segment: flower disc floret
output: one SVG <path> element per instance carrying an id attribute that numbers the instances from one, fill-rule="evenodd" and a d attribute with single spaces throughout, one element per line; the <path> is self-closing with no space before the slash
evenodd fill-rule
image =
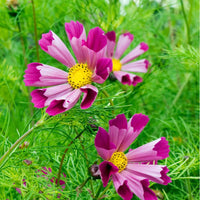
<path id="1" fill-rule="evenodd" d="M 123 171 L 126 167 L 128 163 L 128 162 L 127 158 L 123 152 L 117 152 L 113 153 L 110 160 L 108 160 L 114 164 L 114 165 L 118 167 L 119 171 L 117 172 L 119 172 Z"/>
<path id="2" fill-rule="evenodd" d="M 120 71 L 122 66 L 122 65 L 119 59 L 112 58 L 114 59 L 112 59 L 113 67 L 112 71 Z"/>
<path id="3" fill-rule="evenodd" d="M 71 86 L 72 88 L 77 89 L 83 86 L 91 83 L 92 81 L 92 71 L 88 69 L 88 68 L 87 64 L 77 63 L 79 64 L 77 64 L 70 68 L 68 76 L 68 82 Z"/>

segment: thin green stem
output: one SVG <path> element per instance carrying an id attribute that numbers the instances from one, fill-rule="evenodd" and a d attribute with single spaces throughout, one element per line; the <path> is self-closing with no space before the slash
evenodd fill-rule
<path id="1" fill-rule="evenodd" d="M 186 14 L 185 12 L 183 0 L 180 0 L 182 12 L 184 17 L 185 22 L 187 31 L 187 35 L 188 43 L 189 45 L 191 43 L 190 36 L 190 29 Z"/>
<path id="2" fill-rule="evenodd" d="M 94 198 L 94 200 L 98 200 L 99 195 L 103 186 L 102 183 L 101 183 L 96 194 Z"/>
<path id="3" fill-rule="evenodd" d="M 81 191 L 82 189 L 89 180 L 91 180 L 91 177 L 88 177 L 83 183 L 76 188 L 77 196 Z"/>
<path id="4" fill-rule="evenodd" d="M 87 168 L 89 168 L 89 164 L 88 157 L 86 153 L 85 148 L 80 138 L 79 138 L 81 146 L 83 150 L 84 155 L 86 160 Z M 89 181 L 91 186 L 92 196 L 94 193 L 93 184 L 91 178 L 90 181 Z"/>
<path id="5" fill-rule="evenodd" d="M 43 118 L 40 120 L 30 129 L 17 140 L 10 148 L 0 159 L 0 164 L 1 164 L 0 168 L 5 164 L 9 157 L 15 150 L 20 143 L 36 128 L 42 125 L 44 121 L 44 118 Z"/>
<path id="6" fill-rule="evenodd" d="M 73 144 L 76 139 L 80 137 L 85 130 L 85 129 L 79 133 L 74 139 L 75 140 L 73 140 L 69 143 L 62 156 L 61 160 L 58 174 L 57 179 L 57 186 L 61 185 L 60 184 L 60 179 L 62 167 L 64 160 L 66 154 L 69 149 L 69 147 Z"/>
<path id="7" fill-rule="evenodd" d="M 110 98 L 108 97 L 110 97 L 108 93 L 107 94 L 106 90 L 103 89 L 101 90 L 105 96 L 109 98 L 110 105 L 114 107 L 114 104 L 112 99 Z M 113 115 L 114 114 L 114 110 L 112 110 Z"/>
<path id="8" fill-rule="evenodd" d="M 110 187 L 112 185 L 112 181 L 110 181 L 110 182 L 107 186 L 99 196 L 97 200 L 102 198 L 103 196 Z"/>
<path id="9" fill-rule="evenodd" d="M 40 58 L 39 60 L 39 48 L 38 44 L 37 31 L 37 27 L 36 18 L 35 9 L 34 0 L 31 0 L 32 6 L 33 18 L 34 26 L 34 30 L 35 40 L 36 50 L 37 60 L 39 63 Z"/>
<path id="10" fill-rule="evenodd" d="M 104 89 L 101 90 L 105 96 L 109 98 L 110 97 L 108 93 L 107 94 L 107 90 L 106 92 Z M 114 104 L 112 100 L 113 99 L 109 99 L 109 101 L 112 107 L 113 105 L 114 107 Z"/>

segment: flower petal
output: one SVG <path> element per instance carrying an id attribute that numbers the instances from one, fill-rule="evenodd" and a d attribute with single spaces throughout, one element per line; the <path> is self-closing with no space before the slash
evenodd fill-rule
<path id="1" fill-rule="evenodd" d="M 133 35 L 128 32 L 129 33 L 125 33 L 121 35 L 120 35 L 117 45 L 115 53 L 115 56 L 113 56 L 117 59 L 121 59 L 120 58 L 124 52 L 126 50 L 133 40 Z"/>
<path id="2" fill-rule="evenodd" d="M 141 43 L 134 49 L 128 54 L 120 61 L 123 65 L 124 64 L 128 62 L 129 62 L 137 57 L 147 51 L 149 47 L 148 46 L 146 43 L 143 42 Z"/>
<path id="3" fill-rule="evenodd" d="M 133 195 L 133 194 L 130 189 L 128 182 L 121 174 L 122 173 L 114 173 L 112 177 L 115 188 L 117 192 L 121 197 L 124 200 L 131 200 Z"/>
<path id="4" fill-rule="evenodd" d="M 166 137 L 162 137 L 158 139 L 154 141 L 153 141 L 135 149 L 134 149 L 126 154 L 127 158 L 129 161 L 130 162 L 146 162 L 155 160 L 159 160 L 167 158 L 169 155 L 169 148 L 168 141 L 164 138 Z"/>
<path id="5" fill-rule="evenodd" d="M 93 75 L 92 80 L 92 81 L 100 84 L 104 83 L 107 78 L 108 78 L 109 74 L 112 70 L 112 60 L 108 58 L 102 58 L 98 60 L 97 63 L 96 69 Z"/>
<path id="6" fill-rule="evenodd" d="M 105 160 L 109 160 L 114 152 L 115 152 L 116 148 L 116 147 L 110 140 L 109 134 L 101 127 L 99 127 L 98 131 L 95 138 L 95 146 L 99 155 Z"/>
<path id="7" fill-rule="evenodd" d="M 96 97 L 98 93 L 98 89 L 94 86 L 89 84 L 87 85 L 86 85 L 80 88 L 81 92 L 85 93 L 84 94 L 81 104 L 81 109 L 86 109 L 90 107 L 93 103 L 96 98 Z"/>
<path id="8" fill-rule="evenodd" d="M 111 31 L 106 33 L 107 41 L 107 57 L 113 57 L 115 44 L 116 42 L 116 35 L 114 31 Z"/>
<path id="9" fill-rule="evenodd" d="M 22 194 L 22 193 L 20 188 L 15 188 L 18 193 L 21 194 Z"/>
<path id="10" fill-rule="evenodd" d="M 128 163 L 127 167 L 126 165 L 126 170 L 133 174 L 133 177 L 138 178 L 136 177 L 140 177 L 144 179 L 147 179 L 160 184 L 166 185 L 171 182 L 171 181 L 170 177 L 167 176 L 167 172 L 169 171 L 167 167 L 162 165 L 148 165 L 132 163 L 133 164 Z"/>
<path id="11" fill-rule="evenodd" d="M 122 66 L 121 70 L 124 71 L 135 72 L 139 72 L 146 73 L 148 69 L 148 68 L 150 65 L 148 60 L 144 59 L 143 59 L 141 60 L 140 60 L 133 62 L 123 65 Z"/>
<path id="12" fill-rule="evenodd" d="M 71 46 L 76 57 L 79 63 L 84 63 L 86 62 L 84 50 L 82 47 L 82 40 L 86 40 L 86 35 L 85 30 L 82 24 L 77 21 L 77 22 L 72 21 L 69 23 L 65 23 L 65 29 L 70 42 Z"/>
<path id="13" fill-rule="evenodd" d="M 67 82 L 67 79 L 68 73 L 64 71 L 54 67 L 47 65 L 39 63 L 30 63 L 29 65 L 28 63 L 28 67 L 25 71 L 24 80 L 26 86 L 50 86 L 62 84 Z"/>
<path id="14" fill-rule="evenodd" d="M 149 120 L 148 116 L 141 114 L 136 114 L 129 120 L 128 125 L 128 127 L 127 132 L 124 139 L 121 144 L 119 150 L 120 151 L 125 151 L 132 143 L 144 128 L 148 122 Z"/>
<path id="15" fill-rule="evenodd" d="M 80 89 L 76 89 L 71 91 L 64 97 L 62 98 L 64 99 L 57 100 L 53 100 L 50 104 L 46 111 L 48 114 L 53 116 L 66 111 L 72 108 L 77 102 L 81 95 L 81 93 Z"/>
<path id="16" fill-rule="evenodd" d="M 61 40 L 53 31 L 49 31 L 49 33 L 43 34 L 42 33 L 42 38 L 39 40 L 39 44 L 42 49 L 43 50 L 54 58 L 58 60 L 60 62 L 69 67 L 71 67 L 75 65 L 75 61 L 71 54 L 65 45 Z"/>
<path id="17" fill-rule="evenodd" d="M 103 57 L 104 57 L 106 52 L 107 40 L 105 35 L 104 34 L 103 30 L 98 27 L 95 28 L 90 30 L 88 34 L 87 41 L 83 41 L 82 45 L 85 50 L 86 54 L 86 58 L 89 69 L 93 71 L 96 65 L 98 60 Z"/>
<path id="18" fill-rule="evenodd" d="M 112 163 L 107 161 L 103 161 L 99 166 L 100 172 L 102 173 L 100 173 L 104 188 L 108 183 L 111 175 L 112 175 L 118 172 L 118 167 L 117 167 Z"/>
<path id="19" fill-rule="evenodd" d="M 148 187 L 149 185 L 149 181 L 147 179 L 143 179 L 145 180 L 141 181 L 143 187 L 144 193 L 144 200 L 157 200 L 156 194 Z"/>
<path id="20" fill-rule="evenodd" d="M 124 114 L 118 114 L 116 118 L 109 121 L 109 132 L 110 140 L 114 145 L 115 143 L 115 145 L 117 149 L 118 150 L 120 146 L 123 141 L 124 137 L 126 136 L 127 128 L 127 120 Z"/>
<path id="21" fill-rule="evenodd" d="M 143 178 L 141 177 L 136 177 L 138 178 L 134 177 L 134 175 L 133 174 L 125 169 L 126 170 L 124 170 L 120 173 L 121 177 L 122 175 L 124 179 L 128 181 L 128 185 L 131 191 L 138 197 L 142 200 L 145 200 L 144 195 L 144 191 L 142 182 Z"/>
<path id="22" fill-rule="evenodd" d="M 129 73 L 121 71 L 115 71 L 113 72 L 115 76 L 122 84 L 126 84 L 135 86 L 139 83 L 142 82 L 142 78 L 136 75 Z"/>
<path id="23" fill-rule="evenodd" d="M 50 105 L 50 103 L 54 100 L 56 100 L 65 99 L 65 98 L 72 89 L 70 85 L 68 84 L 62 84 L 64 85 L 60 85 L 47 88 L 33 90 L 31 93 L 32 99 L 32 103 L 34 103 L 34 106 L 38 108 L 42 108 L 46 106 Z"/>

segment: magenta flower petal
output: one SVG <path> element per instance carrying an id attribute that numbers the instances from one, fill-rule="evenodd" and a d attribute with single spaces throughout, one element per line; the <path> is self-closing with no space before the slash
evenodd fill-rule
<path id="1" fill-rule="evenodd" d="M 160 184 L 166 185 L 171 182 L 171 178 L 166 175 L 169 170 L 168 169 L 166 166 L 158 165 L 153 165 L 135 164 L 131 164 L 129 163 L 126 168 L 126 170 L 130 172 L 136 177 L 143 177 L 143 179 L 147 179 Z"/>
<path id="2" fill-rule="evenodd" d="M 95 28 L 90 30 L 88 34 L 87 41 L 84 41 L 84 39 L 82 44 L 84 49 L 84 50 L 86 53 L 86 58 L 89 69 L 93 71 L 97 63 L 98 59 L 99 59 L 105 56 L 106 50 L 107 40 L 105 35 L 104 34 L 103 30 L 98 27 Z"/>
<path id="3" fill-rule="evenodd" d="M 48 97 L 44 96 L 45 90 L 46 89 L 35 89 L 37 90 L 33 90 L 31 93 L 32 98 L 32 102 L 36 108 L 41 108 L 45 107 L 45 103 Z"/>
<path id="4" fill-rule="evenodd" d="M 61 40 L 53 31 L 49 31 L 49 33 L 43 34 L 42 33 L 42 37 L 39 41 L 39 44 L 42 49 L 43 50 L 54 58 L 68 67 L 71 67 L 75 65 L 75 61 L 71 54 L 65 45 Z"/>
<path id="5" fill-rule="evenodd" d="M 126 170 L 124 170 L 119 174 L 124 177 L 124 179 L 128 181 L 128 185 L 132 192 L 138 197 L 142 200 L 145 200 L 144 193 L 144 188 L 142 183 L 143 179 L 144 178 L 139 177 L 135 177 L 132 173 Z"/>
<path id="6" fill-rule="evenodd" d="M 86 109 L 90 107 L 93 103 L 96 98 L 97 94 L 98 94 L 98 90 L 95 86 L 91 85 L 87 84 L 89 85 L 86 85 L 80 88 L 80 91 L 84 93 L 84 94 L 81 104 L 81 109 Z"/>
<path id="7" fill-rule="evenodd" d="M 118 168 L 112 163 L 107 161 L 103 161 L 99 166 L 100 171 L 101 173 L 101 177 L 103 184 L 104 188 L 108 183 L 111 175 L 116 174 L 114 173 L 118 172 Z"/>
<path id="8" fill-rule="evenodd" d="M 149 120 L 148 116 L 141 114 L 136 114 L 129 120 L 128 125 L 128 129 L 125 137 L 122 142 L 120 146 L 119 151 L 125 151 L 132 143 L 144 128 L 148 122 Z"/>
<path id="9" fill-rule="evenodd" d="M 62 84 L 67 82 L 67 79 L 68 73 L 64 71 L 54 67 L 39 63 L 31 63 L 27 65 L 29 66 L 28 67 L 25 71 L 24 80 L 26 86 L 50 86 Z"/>
<path id="10" fill-rule="evenodd" d="M 125 180 L 123 184 L 123 185 L 120 186 L 117 191 L 120 196 L 125 200 L 131 200 L 133 196 L 133 194 L 127 184 L 127 180 Z"/>
<path id="11" fill-rule="evenodd" d="M 18 193 L 21 194 L 22 193 L 20 188 L 15 188 Z"/>
<path id="12" fill-rule="evenodd" d="M 46 111 L 48 114 L 53 116 L 66 111 L 67 110 L 71 109 L 77 102 L 81 95 L 81 93 L 80 89 L 76 89 L 71 91 L 64 97 L 66 98 L 58 100 L 53 100 L 50 104 Z"/>
<path id="13" fill-rule="evenodd" d="M 122 84 L 126 84 L 135 86 L 139 83 L 142 82 L 142 78 L 136 75 L 121 71 L 115 71 L 113 72 L 115 76 Z"/>
<path id="14" fill-rule="evenodd" d="M 130 188 L 129 185 L 128 181 L 120 174 L 122 173 L 114 173 L 112 177 L 115 188 L 117 192 L 122 198 L 122 199 L 127 200 L 131 200 L 133 195 L 133 193 L 132 193 Z"/>
<path id="15" fill-rule="evenodd" d="M 133 35 L 129 33 L 125 33 L 121 35 L 120 35 L 117 45 L 115 53 L 115 57 L 116 59 L 120 59 L 120 58 L 124 52 L 126 50 L 133 40 Z"/>
<path id="16" fill-rule="evenodd" d="M 112 154 L 115 152 L 116 148 L 116 147 L 110 140 L 110 138 L 108 134 L 103 128 L 99 127 L 98 131 L 95 138 L 95 146 L 99 155 L 105 160 L 106 160 L 110 159 Z"/>
<path id="17" fill-rule="evenodd" d="M 107 56 L 109 57 L 113 57 L 114 51 L 116 40 L 116 35 L 114 31 L 110 31 L 112 32 L 108 32 L 106 33 L 107 41 Z"/>
<path id="18" fill-rule="evenodd" d="M 143 187 L 144 193 L 144 200 L 157 200 L 157 198 L 154 192 L 150 189 L 149 189 L 148 185 L 149 187 L 149 182 L 146 178 L 145 180 L 141 181 Z"/>
<path id="19" fill-rule="evenodd" d="M 115 126 L 119 129 L 127 129 L 127 120 L 124 114 L 120 114 L 116 116 L 117 117 L 109 121 L 109 126 L 112 127 L 110 126 Z"/>
<path id="20" fill-rule="evenodd" d="M 65 101 L 66 100 L 53 100 L 50 105 L 47 109 L 46 111 L 49 115 L 53 116 L 61 113 L 67 110 L 65 108 L 63 105 Z"/>
<path id="21" fill-rule="evenodd" d="M 77 22 L 72 21 L 69 23 L 65 23 L 65 29 L 70 42 L 71 46 L 76 57 L 79 63 L 85 63 L 86 61 L 84 50 L 82 47 L 82 40 L 86 40 L 86 35 L 85 30 L 82 24 L 77 21 Z"/>
<path id="22" fill-rule="evenodd" d="M 133 62 L 123 65 L 122 66 L 121 70 L 124 71 L 135 72 L 139 72 L 146 73 L 148 69 L 148 68 L 150 65 L 149 61 L 145 59 L 141 59 L 143 60 L 140 60 Z"/>
<path id="23" fill-rule="evenodd" d="M 168 157 L 169 155 L 169 148 L 168 141 L 163 137 L 161 137 L 161 138 L 146 144 L 142 146 L 135 149 L 134 149 L 126 154 L 127 157 L 130 162 L 147 162 L 151 161 L 164 159 Z"/>
<path id="24" fill-rule="evenodd" d="M 124 114 L 118 114 L 116 118 L 109 121 L 109 131 L 110 141 L 116 146 L 117 150 L 119 149 L 122 142 L 126 135 L 127 129 L 127 120 Z"/>
<path id="25" fill-rule="evenodd" d="M 97 63 L 96 69 L 94 74 L 93 75 L 92 81 L 97 82 L 95 83 L 100 83 L 100 84 L 104 83 L 107 78 L 108 78 L 109 74 L 112 70 L 112 60 L 108 58 L 102 58 L 98 60 Z"/>
<path id="26" fill-rule="evenodd" d="M 122 65 L 123 64 L 127 64 L 126 63 L 131 61 L 148 50 L 148 45 L 145 43 L 143 42 L 141 43 L 134 49 L 121 60 Z"/>
<path id="27" fill-rule="evenodd" d="M 34 106 L 38 108 L 42 108 L 46 106 L 50 105 L 50 104 L 53 100 L 57 100 L 64 99 L 72 89 L 70 85 L 68 84 L 64 84 L 60 85 L 47 88 L 33 90 L 31 93 L 32 99 L 32 103 L 34 103 Z"/>

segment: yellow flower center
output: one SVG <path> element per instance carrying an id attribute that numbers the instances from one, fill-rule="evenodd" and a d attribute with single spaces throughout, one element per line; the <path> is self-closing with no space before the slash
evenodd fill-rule
<path id="1" fill-rule="evenodd" d="M 120 60 L 114 58 L 112 59 L 113 67 L 112 71 L 117 71 L 121 70 L 122 64 L 121 65 Z"/>
<path id="2" fill-rule="evenodd" d="M 92 71 L 88 69 L 87 64 L 77 63 L 79 64 L 77 64 L 70 68 L 68 75 L 68 82 L 72 87 L 72 88 L 76 89 L 81 87 L 87 84 L 90 84 L 92 81 Z"/>
<path id="3" fill-rule="evenodd" d="M 113 153 L 110 160 L 108 161 L 111 162 L 116 166 L 117 166 L 119 170 L 118 172 L 119 172 L 123 171 L 126 167 L 128 163 L 128 162 L 127 158 L 123 152 L 117 152 Z"/>

